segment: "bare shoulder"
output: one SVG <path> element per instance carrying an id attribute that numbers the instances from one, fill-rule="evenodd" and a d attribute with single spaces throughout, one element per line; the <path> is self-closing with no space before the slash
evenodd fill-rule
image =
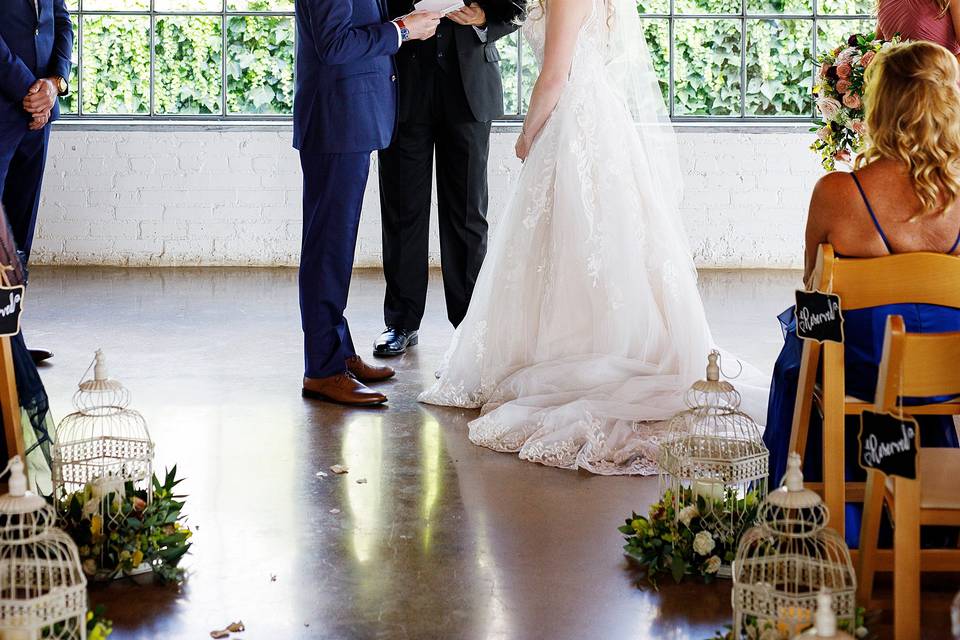
<path id="1" fill-rule="evenodd" d="M 812 221 L 820 222 L 819 226 L 833 226 L 837 221 L 847 217 L 852 210 L 857 210 L 857 204 L 860 198 L 856 185 L 848 172 L 832 172 L 819 179 L 814 189 L 811 201 L 809 214 Z"/>

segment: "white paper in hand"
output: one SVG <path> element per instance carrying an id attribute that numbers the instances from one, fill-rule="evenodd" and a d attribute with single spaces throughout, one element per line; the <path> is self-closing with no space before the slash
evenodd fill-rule
<path id="1" fill-rule="evenodd" d="M 415 11 L 421 11 L 436 12 L 442 15 L 446 15 L 465 6 L 463 0 L 422 0 L 414 5 Z"/>

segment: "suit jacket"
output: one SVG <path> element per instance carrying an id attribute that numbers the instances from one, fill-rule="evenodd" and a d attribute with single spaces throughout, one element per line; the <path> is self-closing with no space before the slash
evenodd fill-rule
<path id="1" fill-rule="evenodd" d="M 495 41 L 518 29 L 518 21 L 523 15 L 523 10 L 515 1 L 497 0 L 503 7 L 494 8 L 492 1 L 480 1 L 487 14 L 487 26 L 485 34 L 479 35 L 473 27 L 460 25 L 450 22 L 455 40 L 461 78 L 468 103 L 475 119 L 481 122 L 491 121 L 503 115 L 503 90 L 499 64 L 500 57 Z M 413 116 L 419 102 L 418 95 L 425 90 L 423 80 L 427 74 L 424 65 L 436 63 L 422 55 L 426 46 L 423 41 L 407 42 L 395 58 L 400 78 L 400 101 L 399 114 L 402 122 Z M 390 17 L 397 17 L 413 11 L 413 2 L 409 0 L 387 0 Z"/>
<path id="2" fill-rule="evenodd" d="M 297 72 L 294 102 L 294 147 L 303 151 L 322 153 L 348 153 L 370 151 L 387 147 L 395 130 L 397 97 L 396 74 L 392 56 L 398 51 L 400 44 L 396 26 L 388 22 L 382 0 L 295 0 L 297 31 Z"/>
<path id="3" fill-rule="evenodd" d="M 31 118 L 22 108 L 22 102 L 32 84 L 39 78 L 58 76 L 69 79 L 74 38 L 73 29 L 64 0 L 37 0 L 36 7 L 33 0 L 2 0 L 0 4 L 0 122 L 29 122 Z M 51 121 L 59 117 L 59 104 L 55 103 L 51 116 Z"/>

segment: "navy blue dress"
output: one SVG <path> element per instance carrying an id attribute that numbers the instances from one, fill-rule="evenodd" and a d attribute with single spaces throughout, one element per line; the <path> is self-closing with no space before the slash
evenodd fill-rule
<path id="1" fill-rule="evenodd" d="M 869 401 L 874 398 L 887 318 L 891 315 L 903 315 L 907 332 L 930 333 L 960 331 L 960 309 L 926 304 L 893 304 L 844 312 L 845 342 L 846 394 Z M 803 343 L 796 335 L 796 318 L 792 307 L 779 316 L 784 335 L 784 345 L 775 365 L 771 384 L 766 428 L 763 439 L 770 452 L 770 486 L 778 486 L 785 472 L 795 403 L 797 393 Z M 931 447 L 958 447 L 957 433 L 951 416 L 919 416 L 921 445 Z M 803 474 L 808 481 L 822 480 L 822 418 L 817 411 L 812 411 Z M 851 481 L 865 481 L 865 473 L 858 465 L 856 459 L 859 416 L 848 416 L 846 426 L 846 480 Z M 853 548 L 858 546 L 862 508 L 861 504 L 848 504 L 846 508 L 846 537 L 848 545 Z M 855 174 L 851 174 L 858 187 L 875 226 L 889 253 L 894 253 Z M 946 400 L 946 398 L 906 398 L 903 404 L 920 404 Z M 960 245 L 960 233 L 948 254 L 953 254 Z"/>

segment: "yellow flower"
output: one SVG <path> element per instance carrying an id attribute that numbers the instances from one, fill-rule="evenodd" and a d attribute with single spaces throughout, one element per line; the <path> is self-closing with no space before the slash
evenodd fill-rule
<path id="1" fill-rule="evenodd" d="M 143 554 L 139 549 L 133 553 L 132 558 L 132 563 L 133 567 L 138 567 L 143 561 Z"/>
<path id="2" fill-rule="evenodd" d="M 102 530 L 102 516 L 98 515 L 94 515 L 91 519 L 91 533 L 96 536 L 101 534 Z"/>

